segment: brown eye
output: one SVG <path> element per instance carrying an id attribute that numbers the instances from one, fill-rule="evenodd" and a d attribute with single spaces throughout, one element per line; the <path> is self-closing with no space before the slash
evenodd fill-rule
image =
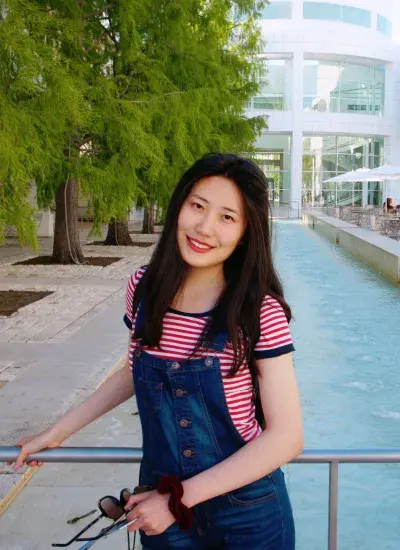
<path id="1" fill-rule="evenodd" d="M 203 206 L 199 203 L 195 202 L 193 203 L 192 204 L 192 205 L 195 209 L 200 210 L 204 209 L 203 208 Z"/>
<path id="2" fill-rule="evenodd" d="M 224 215 L 223 217 L 224 221 L 230 222 L 232 221 L 233 223 L 234 219 L 232 216 L 228 215 Z"/>

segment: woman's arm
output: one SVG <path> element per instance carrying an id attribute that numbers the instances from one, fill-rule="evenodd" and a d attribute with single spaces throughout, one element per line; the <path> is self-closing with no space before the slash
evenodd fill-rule
<path id="1" fill-rule="evenodd" d="M 79 405 L 69 411 L 59 420 L 52 426 L 46 430 L 34 436 L 25 436 L 15 444 L 22 447 L 17 459 L 14 468 L 16 470 L 23 466 L 28 455 L 46 448 L 58 447 L 69 437 L 114 408 L 121 404 L 134 395 L 133 377 L 127 360 L 124 366 L 116 372 L 109 378 L 92 394 Z M 31 466 L 41 465 L 36 461 L 29 464 Z M 131 341 L 131 331 L 129 341 Z"/>
<path id="2" fill-rule="evenodd" d="M 286 354 L 278 357 L 258 360 L 257 365 L 260 373 L 259 378 L 261 400 L 267 427 L 263 433 L 231 456 L 220 463 L 184 482 L 184 493 L 183 502 L 189 507 L 256 481 L 289 461 L 298 455 L 303 447 L 303 440 L 301 410 L 298 388 L 296 382 L 291 354 Z"/>
<path id="3" fill-rule="evenodd" d="M 55 434 L 57 438 L 66 439 L 92 422 L 110 411 L 134 395 L 133 377 L 127 360 L 124 366 L 116 372 L 109 378 L 92 394 L 79 405 L 66 413 L 50 430 Z"/>

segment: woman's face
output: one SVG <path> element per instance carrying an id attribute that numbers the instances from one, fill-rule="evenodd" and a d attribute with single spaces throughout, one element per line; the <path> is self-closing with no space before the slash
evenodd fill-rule
<path id="1" fill-rule="evenodd" d="M 229 258 L 240 242 L 245 232 L 247 223 L 243 198 L 237 186 L 230 180 L 221 176 L 212 176 L 198 181 L 195 185 L 182 206 L 179 214 L 177 228 L 177 239 L 180 252 L 183 259 L 187 264 L 193 267 L 211 267 L 223 264 L 225 260 Z"/>

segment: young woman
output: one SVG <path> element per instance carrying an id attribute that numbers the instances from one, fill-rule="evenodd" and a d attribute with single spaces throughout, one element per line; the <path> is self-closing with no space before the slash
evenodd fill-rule
<path id="1" fill-rule="evenodd" d="M 250 161 L 233 155 L 209 154 L 198 161 L 183 175 L 174 192 L 167 213 L 163 232 L 149 265 L 138 270 L 130 278 L 127 292 L 125 322 L 130 330 L 129 357 L 126 367 L 115 374 L 82 404 L 68 413 L 50 429 L 34 437 L 23 438 L 16 468 L 23 464 L 28 454 L 44 448 L 58 446 L 69 436 L 132 396 L 135 390 L 143 432 L 143 456 L 139 483 L 153 489 L 130 497 L 128 519 L 138 518 L 129 529 L 140 530 L 143 549 L 160 549 L 294 550 L 295 544 L 293 516 L 281 466 L 299 454 L 303 446 L 301 413 L 291 354 L 293 347 L 288 326 L 291 314 L 273 264 L 266 179 L 261 170 Z"/>

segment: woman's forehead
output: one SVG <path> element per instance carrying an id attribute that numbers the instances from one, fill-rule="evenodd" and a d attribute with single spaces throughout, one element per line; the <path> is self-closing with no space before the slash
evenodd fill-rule
<path id="1" fill-rule="evenodd" d="M 222 176 L 211 176 L 200 180 L 195 184 L 191 191 L 190 195 L 195 195 L 205 200 L 214 206 L 239 210 L 243 210 L 244 206 L 242 194 L 236 184 L 229 179 Z"/>

